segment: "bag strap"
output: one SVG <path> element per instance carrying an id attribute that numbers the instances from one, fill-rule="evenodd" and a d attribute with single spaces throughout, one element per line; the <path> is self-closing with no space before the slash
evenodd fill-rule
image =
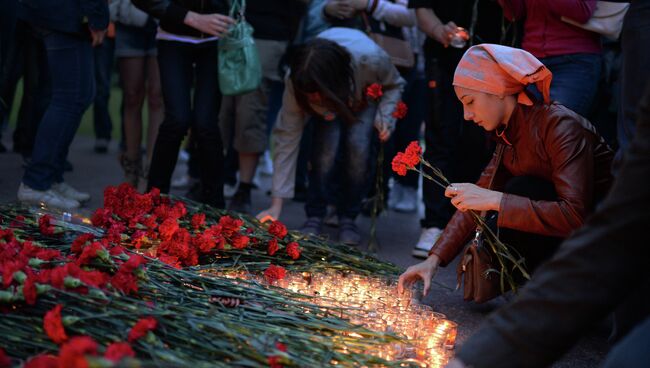
<path id="1" fill-rule="evenodd" d="M 229 16 L 234 19 L 239 20 L 237 21 L 244 19 L 244 16 L 246 8 L 246 0 L 232 0 L 231 7 L 229 12 Z"/>
<path id="2" fill-rule="evenodd" d="M 495 162 L 496 166 L 494 172 L 490 178 L 486 189 L 491 189 L 494 180 L 502 160 L 503 155 L 505 148 L 505 144 L 497 143 L 497 145 L 495 153 L 496 157 Z M 480 226 L 477 225 L 476 233 L 475 236 L 475 240 L 478 240 L 483 230 Z M 481 212 L 480 217 L 485 220 L 487 212 L 485 210 Z"/>

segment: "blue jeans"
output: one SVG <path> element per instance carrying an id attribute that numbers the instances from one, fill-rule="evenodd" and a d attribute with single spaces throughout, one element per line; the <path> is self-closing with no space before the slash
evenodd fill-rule
<path id="1" fill-rule="evenodd" d="M 621 37 L 621 43 L 623 58 L 621 73 L 621 94 L 619 102 L 617 125 L 617 136 L 619 147 L 616 161 L 620 162 L 623 153 L 629 146 L 635 133 L 635 127 L 637 119 L 638 105 L 641 100 L 646 85 L 650 80 L 650 0 L 639 0 L 632 3 L 625 17 Z"/>
<path id="2" fill-rule="evenodd" d="M 23 183 L 36 190 L 48 190 L 52 185 L 63 181 L 64 164 L 68 153 L 69 147 L 79 126 L 83 114 L 93 100 L 95 92 L 95 86 L 93 70 L 93 55 L 90 40 L 54 31 L 44 37 L 50 76 L 52 93 L 50 104 L 47 109 L 39 126 L 32 154 L 32 162 L 26 170 L 23 179 Z"/>
<path id="3" fill-rule="evenodd" d="M 108 104 L 110 93 L 112 70 L 114 56 L 115 40 L 111 38 L 106 37 L 101 45 L 94 48 L 94 63 L 95 71 L 96 93 L 93 106 L 94 128 L 96 139 L 105 139 L 110 140 L 112 131 L 112 123 L 108 108 Z"/>
<path id="4" fill-rule="evenodd" d="M 587 116 L 591 107 L 592 102 L 597 91 L 601 68 L 601 54 L 595 54 L 581 53 L 579 54 L 572 54 L 542 58 L 540 60 L 553 74 L 551 86 L 551 99 L 557 101 L 577 113 L 583 116 Z"/>
<path id="5" fill-rule="evenodd" d="M 360 119 L 351 125 L 339 119 L 332 121 L 326 121 L 315 118 L 309 123 L 313 125 L 311 168 L 309 175 L 309 185 L 305 209 L 307 217 L 325 217 L 329 197 L 326 186 L 329 182 L 330 177 L 335 171 L 335 162 L 339 160 L 343 167 L 337 169 L 340 180 L 337 187 L 341 192 L 336 195 L 338 217 L 353 219 L 357 217 L 360 211 L 370 167 L 371 144 L 374 132 L 374 119 L 376 107 L 372 105 L 356 115 Z"/>
<path id="6" fill-rule="evenodd" d="M 171 179 L 176 163 L 181 143 L 191 127 L 196 149 L 193 153 L 197 160 L 202 191 L 200 201 L 221 208 L 225 205 L 223 194 L 223 161 L 223 148 L 218 121 L 218 114 L 221 102 L 221 94 L 219 89 L 217 63 L 218 53 L 216 41 L 196 45 L 173 41 L 158 41 L 158 60 L 161 77 L 161 84 L 165 110 L 165 117 L 159 129 L 153 153 L 149 174 L 148 188 L 157 187 L 164 193 L 169 193 Z"/>

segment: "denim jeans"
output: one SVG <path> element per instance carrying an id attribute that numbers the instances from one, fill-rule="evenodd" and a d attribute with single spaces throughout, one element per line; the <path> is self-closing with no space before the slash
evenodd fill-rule
<path id="1" fill-rule="evenodd" d="M 488 141 L 485 131 L 475 124 L 464 120 L 462 105 L 455 94 L 452 83 L 454 71 L 458 61 L 452 62 L 447 61 L 439 62 L 435 59 L 428 59 L 427 64 L 427 79 L 435 82 L 435 88 L 429 88 L 427 96 L 430 108 L 426 119 L 425 136 L 426 148 L 424 154 L 424 159 L 441 170 L 451 182 L 475 182 L 489 161 L 493 147 Z M 455 209 L 448 198 L 444 196 L 444 190 L 429 180 L 423 179 L 423 201 L 425 205 L 425 218 L 420 222 L 423 228 L 437 227 L 443 229 L 455 211 Z M 429 169 L 425 168 L 426 173 L 434 175 Z"/>
<path id="2" fill-rule="evenodd" d="M 114 56 L 115 40 L 111 38 L 106 37 L 101 45 L 94 48 L 94 64 L 95 70 L 96 92 L 93 107 L 94 129 L 96 138 L 110 140 L 112 131 L 112 123 L 108 108 L 108 104 L 110 93 L 112 70 Z"/>
<path id="3" fill-rule="evenodd" d="M 635 133 L 638 110 L 638 105 L 641 100 L 646 85 L 650 80 L 650 0 L 638 0 L 632 2 L 625 17 L 621 37 L 621 44 L 623 56 L 623 63 L 621 71 L 621 94 L 618 113 L 617 126 L 617 137 L 619 145 L 616 162 L 620 162 L 623 153 L 629 146 Z"/>
<path id="4" fill-rule="evenodd" d="M 337 187 L 340 192 L 336 196 L 338 217 L 353 219 L 357 217 L 361 208 L 361 200 L 365 193 L 366 186 L 370 165 L 371 144 L 374 133 L 374 119 L 376 107 L 371 106 L 356 114 L 359 120 L 353 124 L 346 123 L 339 119 L 329 121 L 313 118 L 311 123 L 313 127 L 311 165 L 307 198 L 305 209 L 307 217 L 325 217 L 329 196 L 326 187 L 333 173 L 337 171 L 339 180 Z M 336 161 L 340 161 L 341 167 L 335 168 Z"/>
<path id="5" fill-rule="evenodd" d="M 592 102 L 597 91 L 601 68 L 601 54 L 595 54 L 581 53 L 541 58 L 540 60 L 553 74 L 551 86 L 551 99 L 557 101 L 577 113 L 583 116 L 587 116 L 591 107 Z"/>
<path id="6" fill-rule="evenodd" d="M 53 31 L 44 38 L 52 90 L 51 101 L 38 128 L 32 155 L 32 160 L 25 172 L 23 179 L 23 183 L 36 190 L 49 190 L 52 184 L 63 181 L 64 164 L 67 156 L 69 147 L 80 123 L 83 114 L 93 100 L 95 92 L 95 86 L 93 70 L 93 56 L 90 40 L 75 36 Z"/>
<path id="7" fill-rule="evenodd" d="M 196 156 L 198 160 L 202 192 L 200 201 L 218 207 L 224 207 L 223 186 L 223 148 L 218 121 L 218 114 L 221 102 L 221 95 L 218 84 L 217 61 L 218 53 L 216 41 L 199 44 L 192 44 L 173 41 L 159 41 L 157 45 L 158 49 L 158 60 L 161 76 L 161 85 L 165 108 L 165 117 L 160 127 L 156 141 L 149 173 L 148 188 L 157 187 L 164 193 L 169 193 L 171 177 L 175 167 L 181 143 L 191 127 L 196 144 Z"/>

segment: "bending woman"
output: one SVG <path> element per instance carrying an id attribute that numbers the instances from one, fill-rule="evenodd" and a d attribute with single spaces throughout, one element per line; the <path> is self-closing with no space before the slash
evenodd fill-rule
<path id="1" fill-rule="evenodd" d="M 257 216 L 261 218 L 269 215 L 273 218 L 279 218 L 284 198 L 293 198 L 296 163 L 301 136 L 308 118 L 312 117 L 313 133 L 308 195 L 305 211 L 308 218 L 302 230 L 307 233 L 319 234 L 326 211 L 327 195 L 325 184 L 340 154 L 342 181 L 337 206 L 340 226 L 339 241 L 350 244 L 359 243 L 358 232 L 354 221 L 360 211 L 361 203 L 370 166 L 370 148 L 373 137 L 373 127 L 377 129 L 380 140 L 387 140 L 394 128 L 395 120 L 393 114 L 405 83 L 385 52 L 361 31 L 345 28 L 332 28 L 323 32 L 316 38 L 297 51 L 291 63 L 282 105 L 273 133 L 273 157 L 274 171 L 272 187 L 272 206 Z M 381 84 L 383 94 L 374 94 L 376 99 L 366 96 L 366 89 L 373 84 Z"/>
<path id="2" fill-rule="evenodd" d="M 427 293 L 433 275 L 438 266 L 446 266 L 459 254 L 472 235 L 475 225 L 468 211 L 492 211 L 492 217 L 488 216 L 488 224 L 498 227 L 500 240 L 516 249 L 526 260 L 525 264 L 529 271 L 551 256 L 563 238 L 582 225 L 586 216 L 592 212 L 598 200 L 606 194 L 613 179 L 610 172 L 613 152 L 587 120 L 560 104 L 550 101 L 551 72 L 538 60 L 526 51 L 498 45 L 482 44 L 470 48 L 462 58 L 456 70 L 453 83 L 456 93 L 464 108 L 464 117 L 490 132 L 499 145 L 504 145 L 501 163 L 497 164 L 495 154 L 476 184 L 466 183 L 452 183 L 445 192 L 457 210 L 424 262 L 410 267 L 400 276 L 399 289 L 421 278 Z M 535 83 L 545 101 L 534 101 L 526 91 L 527 85 Z M 486 188 L 492 180 L 491 190 Z"/>

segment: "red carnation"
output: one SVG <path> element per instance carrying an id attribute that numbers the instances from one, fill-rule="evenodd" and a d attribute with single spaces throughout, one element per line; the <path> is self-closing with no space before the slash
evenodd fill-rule
<path id="1" fill-rule="evenodd" d="M 52 224 L 52 218 L 50 215 L 44 214 L 46 215 L 41 216 L 38 221 L 41 234 L 46 235 L 54 235 L 54 227 Z"/>
<path id="2" fill-rule="evenodd" d="M 37 297 L 37 292 L 35 284 L 35 278 L 32 272 L 28 272 L 28 275 L 26 279 L 23 284 L 23 294 L 25 301 L 29 305 L 35 305 Z"/>
<path id="3" fill-rule="evenodd" d="M 397 119 L 402 119 L 407 115 L 408 109 L 407 105 L 402 101 L 399 101 L 396 105 L 395 109 L 392 114 L 393 117 Z"/>
<path id="4" fill-rule="evenodd" d="M 274 355 L 275 356 L 270 356 L 268 359 L 269 366 L 272 368 L 282 368 L 283 366 L 279 362 L 279 357 Z M 283 352 L 287 352 L 288 350 L 287 346 L 283 343 L 277 342 L 276 345 L 276 349 Z"/>
<path id="5" fill-rule="evenodd" d="M 270 225 L 268 231 L 270 234 L 275 236 L 280 239 L 282 239 L 286 236 L 288 231 L 287 230 L 286 226 L 281 222 L 277 220 L 274 220 Z"/>
<path id="6" fill-rule="evenodd" d="M 160 236 L 162 240 L 167 240 L 171 239 L 174 234 L 178 231 L 179 227 L 177 220 L 174 218 L 167 218 L 161 225 L 160 223 L 159 230 Z"/>
<path id="7" fill-rule="evenodd" d="M 147 318 L 142 318 L 133 326 L 128 335 L 128 341 L 131 343 L 145 336 L 150 331 L 154 330 L 157 325 L 157 321 L 152 317 L 145 317 Z"/>
<path id="8" fill-rule="evenodd" d="M 366 95 L 372 99 L 376 100 L 380 98 L 383 94 L 383 88 L 381 84 L 376 83 L 372 83 L 371 85 L 366 88 Z"/>
<path id="9" fill-rule="evenodd" d="M 135 357 L 135 353 L 129 344 L 125 342 L 116 342 L 109 345 L 106 350 L 104 356 L 107 359 L 112 361 L 116 363 L 126 357 Z"/>
<path id="10" fill-rule="evenodd" d="M 197 213 L 192 216 L 191 221 L 191 225 L 194 229 L 198 229 L 203 225 L 205 224 L 205 218 L 206 218 L 205 214 L 201 213 Z"/>
<path id="11" fill-rule="evenodd" d="M 271 256 L 273 256 L 279 249 L 278 243 L 277 239 L 273 238 L 268 242 L 268 244 L 267 253 Z"/>
<path id="12" fill-rule="evenodd" d="M 394 172 L 401 176 L 405 176 L 407 173 L 408 168 L 403 159 L 404 154 L 402 152 L 398 152 L 394 158 L 393 159 L 391 165 Z"/>
<path id="13" fill-rule="evenodd" d="M 59 304 L 45 314 L 44 319 L 44 329 L 49 338 L 57 344 L 61 344 L 68 340 L 64 327 L 62 323 L 61 314 L 62 306 L 63 305 Z"/>
<path id="14" fill-rule="evenodd" d="M 88 366 L 85 356 L 89 355 L 93 356 L 97 354 L 97 344 L 91 337 L 85 336 L 77 336 L 72 338 L 60 348 L 59 359 L 60 367 L 64 367 L 87 368 Z"/>
<path id="15" fill-rule="evenodd" d="M 243 221 L 240 219 L 235 219 L 229 216 L 222 216 L 219 221 L 219 225 L 221 225 L 220 233 L 227 237 L 231 236 L 236 232 L 238 232 L 243 224 Z"/>
<path id="16" fill-rule="evenodd" d="M 231 245 L 236 249 L 241 249 L 245 248 L 248 244 L 250 240 L 249 236 L 245 236 L 237 233 L 232 236 L 231 241 Z"/>
<path id="17" fill-rule="evenodd" d="M 120 266 L 120 272 L 132 272 L 137 269 L 140 265 L 143 265 L 147 263 L 147 259 L 142 256 L 138 254 L 132 254 L 126 262 Z"/>
<path id="18" fill-rule="evenodd" d="M 291 258 L 295 260 L 299 258 L 301 253 L 297 242 L 292 242 L 288 244 L 286 248 L 286 252 Z"/>
<path id="19" fill-rule="evenodd" d="M 417 165 L 420 161 L 420 158 L 422 155 L 423 150 L 422 149 L 417 141 L 412 141 L 407 147 L 405 151 L 405 155 L 406 155 L 409 161 L 408 162 L 409 165 L 413 166 Z"/>
<path id="20" fill-rule="evenodd" d="M 59 359 L 57 356 L 46 354 L 40 354 L 28 360 L 24 367 L 25 368 L 59 368 Z M 3 367 L 2 363 L 0 361 L 0 367 Z"/>
<path id="21" fill-rule="evenodd" d="M 78 265 L 84 265 L 89 263 L 98 256 L 98 252 L 105 251 L 101 243 L 97 242 L 93 242 L 92 244 L 87 246 L 83 248 L 82 252 L 77 261 Z"/>
<path id="22" fill-rule="evenodd" d="M 264 276 L 267 281 L 268 282 L 272 282 L 278 280 L 284 279 L 286 275 L 286 271 L 283 267 L 279 266 L 271 265 L 264 271 Z"/>
<path id="23" fill-rule="evenodd" d="M 135 293 L 138 291 L 137 277 L 131 273 L 127 272 L 118 272 L 111 278 L 110 282 L 113 287 L 118 290 L 126 294 L 130 294 Z"/>

